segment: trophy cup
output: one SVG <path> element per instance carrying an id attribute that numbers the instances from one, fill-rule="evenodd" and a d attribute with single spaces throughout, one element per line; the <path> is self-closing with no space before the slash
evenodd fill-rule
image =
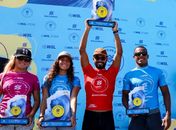
<path id="1" fill-rule="evenodd" d="M 112 15 L 112 0 L 93 0 L 93 8 L 92 12 L 93 20 L 88 20 L 87 23 L 88 21 L 88 25 L 93 26 L 111 27 L 113 28 L 115 26 L 115 22 L 111 21 Z"/>
<path id="2" fill-rule="evenodd" d="M 17 95 L 15 96 L 7 102 L 7 109 L 5 111 L 5 116 L 2 118 L 0 118 L 0 124 L 5 125 L 27 125 L 29 122 L 28 118 L 25 117 L 26 105 L 26 95 Z"/>
<path id="3" fill-rule="evenodd" d="M 146 107 L 145 98 L 144 91 L 144 87 L 135 87 L 129 94 L 129 99 L 128 104 L 129 108 L 127 109 L 127 113 L 128 115 L 137 114 L 145 114 L 149 113 L 149 109 Z"/>
<path id="4" fill-rule="evenodd" d="M 70 117 L 71 119 L 70 102 L 70 92 L 67 90 L 58 90 L 54 95 L 50 96 L 47 100 L 47 109 L 45 110 L 44 121 L 42 121 L 41 126 L 44 127 L 48 127 L 67 126 L 65 127 L 71 126 L 71 122 Z"/>

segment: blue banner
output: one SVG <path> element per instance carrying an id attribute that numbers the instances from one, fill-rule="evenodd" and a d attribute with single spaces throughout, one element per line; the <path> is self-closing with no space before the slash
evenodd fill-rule
<path id="1" fill-rule="evenodd" d="M 75 73 L 81 80 L 81 84 L 82 88 L 78 96 L 77 119 L 77 130 L 81 130 L 84 110 L 85 108 L 85 96 L 83 75 L 79 59 L 79 43 L 85 27 L 84 20 L 91 17 L 92 5 L 92 1 L 88 0 L 20 0 L 16 0 L 16 4 L 10 3 L 15 1 L 2 0 L 0 3 L 0 17 L 2 18 L 0 21 L 0 60 L 3 64 L 6 58 L 8 60 L 17 48 L 22 46 L 32 49 L 33 59 L 30 69 L 30 71 L 38 75 L 40 82 L 42 83 L 43 78 L 56 58 L 58 53 L 63 50 L 69 51 L 72 54 L 73 58 Z M 120 71 L 116 80 L 116 87 L 114 95 L 113 105 L 115 124 L 116 130 L 127 130 L 129 119 L 123 106 L 121 101 L 122 91 L 122 81 L 125 73 L 135 67 L 135 62 L 133 59 L 133 50 L 138 45 L 143 45 L 148 49 L 149 55 L 149 64 L 163 70 L 170 90 L 172 103 L 172 125 L 170 130 L 176 129 L 176 107 L 174 95 L 176 91 L 176 72 L 174 59 L 175 49 L 176 17 L 173 15 L 176 10 L 176 0 L 170 0 L 169 1 L 163 0 L 118 0 L 117 2 L 113 1 L 113 6 L 112 19 L 118 22 L 119 35 L 123 46 L 123 56 Z M 103 47 L 107 49 L 108 55 L 108 60 L 107 67 L 109 67 L 112 61 L 115 51 L 114 38 L 111 28 L 93 27 L 89 35 L 87 48 L 91 63 L 94 64 L 91 59 L 94 49 L 98 47 Z M 159 101 L 160 107 L 163 117 L 165 113 L 165 110 L 161 92 L 159 90 Z M 35 118 L 37 118 L 39 113 L 37 113 Z"/>

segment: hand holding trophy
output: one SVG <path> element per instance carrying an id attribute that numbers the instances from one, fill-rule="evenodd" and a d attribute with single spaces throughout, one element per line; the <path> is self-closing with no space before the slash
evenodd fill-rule
<path id="1" fill-rule="evenodd" d="M 7 103 L 7 109 L 5 110 L 5 114 L 3 118 L 0 118 L 0 124 L 3 125 L 26 125 L 30 122 L 29 121 L 27 117 L 25 117 L 26 105 L 26 96 L 24 95 L 16 95 L 16 96 L 10 99 Z"/>
<path id="2" fill-rule="evenodd" d="M 41 122 L 41 126 L 44 127 L 54 127 L 63 126 L 61 127 L 66 126 L 71 126 L 71 122 L 70 117 L 71 119 L 70 102 L 70 92 L 66 90 L 59 90 L 57 91 L 56 92 L 56 93 L 47 99 L 47 109 L 45 111 L 45 119 Z"/>
<path id="3" fill-rule="evenodd" d="M 93 0 L 93 5 L 92 14 L 93 20 L 88 20 L 87 23 L 88 21 L 88 25 L 93 26 L 111 27 L 113 28 L 115 26 L 115 22 L 113 21 L 111 21 L 112 15 L 112 0 Z"/>
<path id="4" fill-rule="evenodd" d="M 127 109 L 127 114 L 130 115 L 145 114 L 149 113 L 149 110 L 146 106 L 145 100 L 144 87 L 136 87 L 136 88 L 132 90 L 129 94 L 129 99 L 128 106 L 129 104 L 129 109 Z"/>

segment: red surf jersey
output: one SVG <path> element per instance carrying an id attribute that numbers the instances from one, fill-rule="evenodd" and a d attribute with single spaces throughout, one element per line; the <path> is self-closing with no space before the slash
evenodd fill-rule
<path id="1" fill-rule="evenodd" d="M 101 110 L 105 111 L 112 110 L 112 106 L 113 94 L 114 93 L 116 77 L 119 69 L 111 66 L 108 70 L 102 69 L 104 70 L 94 69 L 89 63 L 89 65 L 83 68 L 84 78 L 85 87 L 86 95 L 86 110 L 90 110 L 94 111 L 95 110 Z"/>

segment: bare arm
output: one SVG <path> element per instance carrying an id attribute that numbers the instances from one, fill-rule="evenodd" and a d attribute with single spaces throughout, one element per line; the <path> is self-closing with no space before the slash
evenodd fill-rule
<path id="1" fill-rule="evenodd" d="M 129 91 L 127 90 L 123 90 L 122 93 L 122 102 L 125 108 L 128 109 L 128 97 Z"/>
<path id="2" fill-rule="evenodd" d="M 40 126 L 42 121 L 43 121 L 45 113 L 45 109 L 47 108 L 47 104 L 48 92 L 48 88 L 47 87 L 43 87 L 42 90 L 42 101 L 40 107 L 40 112 L 39 119 L 37 123 L 38 127 L 41 128 L 41 126 Z"/>
<path id="3" fill-rule="evenodd" d="M 86 48 L 88 36 L 89 32 L 91 28 L 92 27 L 87 24 L 87 19 L 85 22 L 86 27 L 81 40 L 79 49 L 80 55 L 81 66 L 84 67 L 88 65 L 89 63 L 88 54 L 87 56 Z"/>
<path id="4" fill-rule="evenodd" d="M 115 33 L 114 34 L 115 40 L 116 54 L 115 52 L 114 60 L 112 64 L 112 66 L 117 67 L 119 68 L 120 66 L 122 54 L 123 52 L 121 42 L 117 31 L 118 31 L 117 27 L 118 29 L 117 25 L 118 26 L 116 22 L 114 29 L 113 27 L 112 31 L 113 29 L 113 32 L 117 32 Z"/>
<path id="5" fill-rule="evenodd" d="M 76 117 L 77 103 L 77 96 L 79 92 L 80 88 L 78 87 L 74 87 L 72 91 L 70 103 L 71 105 L 71 110 L 72 114 L 71 119 L 72 123 L 72 127 L 75 127 L 76 123 Z"/>
<path id="6" fill-rule="evenodd" d="M 48 88 L 47 87 L 43 87 L 42 92 L 42 101 L 40 107 L 40 116 L 44 116 L 46 107 L 47 107 L 47 103 L 48 93 Z"/>
<path id="7" fill-rule="evenodd" d="M 39 107 L 40 103 L 40 91 L 39 90 L 35 90 L 33 93 L 34 100 L 34 104 L 31 111 L 27 116 L 29 119 L 29 125 L 32 123 L 33 119 L 34 116 Z"/>
<path id="8" fill-rule="evenodd" d="M 171 123 L 171 103 L 170 94 L 169 90 L 167 86 L 162 86 L 164 87 L 160 87 L 162 93 L 165 106 L 166 112 L 166 114 L 163 120 L 164 130 L 166 130 L 170 127 Z"/>

